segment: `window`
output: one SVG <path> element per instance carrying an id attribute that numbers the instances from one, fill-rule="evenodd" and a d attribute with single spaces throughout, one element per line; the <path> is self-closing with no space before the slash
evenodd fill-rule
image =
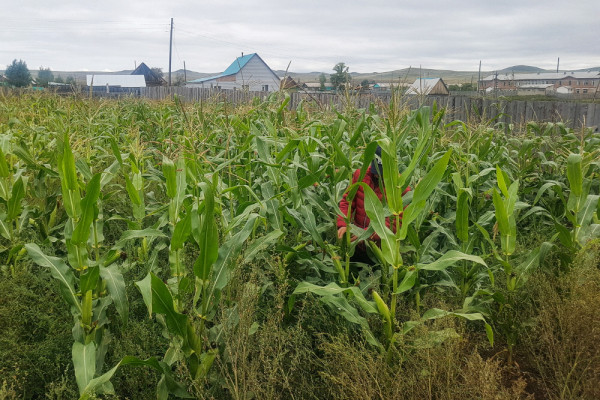
<path id="1" fill-rule="evenodd" d="M 588 93 L 588 89 L 583 89 L 583 93 Z"/>
<path id="2" fill-rule="evenodd" d="M 578 89 L 576 89 L 576 93 L 580 93 L 580 90 Z"/>
<path id="3" fill-rule="evenodd" d="M 568 81 L 568 85 L 571 85 L 571 81 Z"/>
<path id="4" fill-rule="evenodd" d="M 268 92 L 269 90 L 269 86 L 267 85 L 262 85 L 262 91 Z"/>

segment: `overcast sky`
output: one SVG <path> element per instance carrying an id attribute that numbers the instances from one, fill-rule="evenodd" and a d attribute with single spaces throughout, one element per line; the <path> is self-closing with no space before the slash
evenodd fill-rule
<path id="1" fill-rule="evenodd" d="M 329 71 L 335 63 L 344 61 L 352 72 L 379 72 L 410 67 L 477 71 L 480 59 L 484 70 L 501 69 L 518 63 L 551 69 L 556 67 L 557 56 L 561 58 L 561 69 L 576 69 L 600 66 L 600 0 L 573 0 L 568 2 L 551 0 L 459 0 L 347 1 L 307 0 L 294 2 L 246 0 L 197 1 L 115 0 L 96 1 L 0 0 L 0 70 L 15 59 L 24 59 L 31 69 L 48 66 L 55 70 L 112 70 L 133 69 L 135 61 L 168 69 L 170 17 L 174 18 L 173 71 L 183 67 L 184 60 L 188 69 L 200 72 L 221 72 L 241 53 L 258 53 L 273 70 L 285 69 L 291 60 L 290 72 Z"/>

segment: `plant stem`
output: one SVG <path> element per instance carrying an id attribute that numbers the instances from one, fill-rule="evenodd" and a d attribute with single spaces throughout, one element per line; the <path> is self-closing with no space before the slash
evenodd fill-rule
<path id="1" fill-rule="evenodd" d="M 97 223 L 96 220 L 93 224 L 94 242 L 95 257 L 95 261 L 97 261 L 100 259 L 99 254 L 98 236 L 97 231 Z"/>

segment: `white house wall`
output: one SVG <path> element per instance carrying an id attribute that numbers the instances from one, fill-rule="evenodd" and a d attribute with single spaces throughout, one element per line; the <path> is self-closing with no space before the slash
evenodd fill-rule
<path id="1" fill-rule="evenodd" d="M 233 89 L 242 90 L 244 85 L 248 85 L 247 91 L 262 91 L 264 85 L 268 85 L 268 91 L 278 91 L 280 81 L 262 61 L 259 57 L 255 56 L 250 59 L 246 64 L 235 76 L 235 81 L 231 80 L 232 76 L 221 78 L 221 81 L 214 80 L 206 81 L 202 83 L 187 83 L 185 87 L 200 88 L 208 88 L 220 86 L 221 89 Z"/>

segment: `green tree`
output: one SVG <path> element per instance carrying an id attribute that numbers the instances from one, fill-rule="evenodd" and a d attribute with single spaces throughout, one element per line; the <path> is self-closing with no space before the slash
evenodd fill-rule
<path id="1" fill-rule="evenodd" d="M 8 66 L 5 72 L 5 75 L 7 79 L 9 84 L 16 87 L 27 87 L 32 82 L 32 78 L 29 70 L 25 61 L 19 60 L 14 59 L 11 65 Z"/>
<path id="2" fill-rule="evenodd" d="M 477 90 L 474 84 L 472 83 L 466 83 L 462 85 L 461 88 L 462 91 L 475 91 Z"/>
<path id="3" fill-rule="evenodd" d="M 178 73 L 180 74 L 177 74 L 173 83 L 173 86 L 183 86 L 185 83 L 184 74 Z"/>
<path id="4" fill-rule="evenodd" d="M 64 83 L 71 85 L 76 85 L 76 81 L 74 77 L 75 76 L 70 75 L 66 78 L 66 82 Z"/>
<path id="5" fill-rule="evenodd" d="M 161 78 L 165 77 L 164 76 L 164 72 L 163 74 L 162 68 L 156 67 L 152 67 L 151 70 L 152 71 Z"/>
<path id="6" fill-rule="evenodd" d="M 338 90 L 343 89 L 348 82 L 350 82 L 349 68 L 342 62 L 336 64 L 332 69 L 336 72 L 330 75 L 330 81 L 333 86 Z"/>
<path id="7" fill-rule="evenodd" d="M 38 72 L 38 76 L 36 80 L 36 85 L 39 86 L 44 87 L 48 87 L 48 83 L 54 81 L 54 76 L 50 68 L 46 68 L 40 67 Z"/>
<path id="8" fill-rule="evenodd" d="M 60 74 L 55 78 L 54 82 L 59 83 L 64 83 L 64 80 Z"/>
<path id="9" fill-rule="evenodd" d="M 370 88 L 370 84 L 368 80 L 369 79 L 364 79 L 361 83 L 361 88 L 364 90 L 368 90 Z"/>
<path id="10" fill-rule="evenodd" d="M 325 84 L 327 79 L 325 73 L 321 73 L 321 75 L 319 77 L 320 86 L 320 90 L 322 91 L 326 90 Z"/>

